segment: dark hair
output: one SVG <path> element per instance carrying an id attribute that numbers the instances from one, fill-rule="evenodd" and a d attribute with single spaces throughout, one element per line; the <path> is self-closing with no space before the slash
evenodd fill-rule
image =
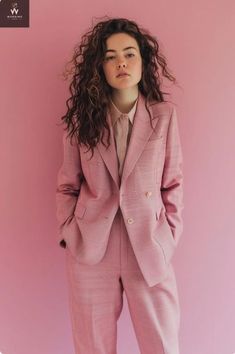
<path id="1" fill-rule="evenodd" d="M 110 94 L 113 88 L 107 83 L 102 66 L 105 54 L 107 38 L 113 34 L 120 33 L 126 33 L 134 38 L 138 43 L 142 59 L 143 67 L 142 77 L 138 84 L 139 90 L 145 98 L 145 105 L 151 119 L 147 104 L 152 101 L 165 102 L 163 94 L 169 94 L 161 91 L 162 80 L 161 75 L 176 83 L 176 79 L 170 74 L 164 55 L 159 51 L 159 44 L 155 36 L 150 35 L 148 31 L 140 27 L 133 21 L 123 18 L 114 18 L 98 22 L 95 26 L 82 36 L 81 42 L 75 46 L 73 57 L 67 64 L 72 63 L 72 67 L 64 72 L 64 76 L 66 80 L 71 73 L 72 79 L 69 88 L 71 94 L 70 98 L 66 100 L 67 112 L 61 119 L 67 125 L 65 129 L 67 129 L 71 137 L 76 133 L 77 140 L 80 145 L 82 143 L 90 148 L 93 156 L 93 150 L 99 140 L 106 146 L 103 141 L 103 130 L 108 128 L 108 147 L 110 144 L 110 129 L 106 119 Z M 161 67 L 162 73 L 159 70 Z"/>

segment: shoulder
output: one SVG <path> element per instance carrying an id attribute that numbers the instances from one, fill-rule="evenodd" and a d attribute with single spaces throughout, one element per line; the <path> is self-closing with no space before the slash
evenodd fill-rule
<path id="1" fill-rule="evenodd" d="M 175 109 L 175 105 L 173 103 L 169 102 L 161 102 L 153 101 L 155 102 L 151 102 L 150 106 L 152 110 L 153 114 L 153 117 L 160 116 L 158 115 L 162 115 L 166 116 L 171 117 L 171 116 Z"/>

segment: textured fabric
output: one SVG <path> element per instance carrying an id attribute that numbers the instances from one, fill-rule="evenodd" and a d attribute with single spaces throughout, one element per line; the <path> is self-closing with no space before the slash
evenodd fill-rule
<path id="1" fill-rule="evenodd" d="M 135 115 L 138 98 L 136 100 L 134 105 L 128 113 L 124 113 L 120 112 L 118 108 L 116 106 L 111 98 L 110 99 L 110 104 L 109 108 L 114 132 L 115 142 L 116 146 L 119 165 L 119 175 L 121 176 L 122 173 L 124 160 L 125 160 L 126 152 L 129 142 Z"/>
<path id="2" fill-rule="evenodd" d="M 88 265 L 78 262 L 68 249 L 66 249 L 66 260 L 70 311 L 74 344 L 76 354 L 117 354 L 117 322 L 123 307 L 123 291 L 126 297 L 131 319 L 139 348 L 141 354 L 179 354 L 179 346 L 178 339 L 180 319 L 180 307 L 175 275 L 172 265 L 170 263 L 164 278 L 161 282 L 150 288 L 146 283 L 134 254 L 120 208 L 113 221 L 105 254 L 98 264 Z M 135 352 L 129 348 L 125 353 L 130 354 Z"/>
<path id="3" fill-rule="evenodd" d="M 63 148 L 64 156 L 62 165 L 58 173 L 56 199 L 59 243 L 63 239 L 79 264 L 90 265 L 99 264 L 105 254 L 113 221 L 117 211 L 120 206 L 132 246 L 140 268 L 147 284 L 151 287 L 162 281 L 165 277 L 183 230 L 182 212 L 183 208 L 183 162 L 176 110 L 173 104 L 166 102 L 154 102 L 146 109 L 144 96 L 139 93 L 138 101 L 130 140 L 124 163 L 121 178 L 118 171 L 118 162 L 114 136 L 111 128 L 110 143 L 109 147 L 102 142 L 108 142 L 108 130 L 104 130 L 103 140 L 96 145 L 93 156 L 86 146 L 77 144 L 76 139 L 71 142 L 65 131 L 63 138 Z M 107 122 L 111 125 L 110 114 L 107 115 Z"/>

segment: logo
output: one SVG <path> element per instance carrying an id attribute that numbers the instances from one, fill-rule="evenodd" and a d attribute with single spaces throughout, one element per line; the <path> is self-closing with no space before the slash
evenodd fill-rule
<path id="1" fill-rule="evenodd" d="M 12 15 L 15 15 L 13 14 L 17 15 L 19 10 L 18 8 L 18 4 L 16 3 L 12 3 L 12 8 L 10 10 Z"/>
<path id="2" fill-rule="evenodd" d="M 0 0 L 0 27 L 29 27 L 29 0 L 22 0 L 14 1 L 4 0 Z"/>

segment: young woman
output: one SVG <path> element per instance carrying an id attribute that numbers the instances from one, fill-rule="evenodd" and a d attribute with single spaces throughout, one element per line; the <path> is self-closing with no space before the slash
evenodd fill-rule
<path id="1" fill-rule="evenodd" d="M 65 248 L 73 335 L 76 354 L 116 354 L 117 322 L 123 306 L 123 291 L 126 297 L 141 354 L 179 354 L 178 334 L 180 321 L 180 309 L 175 275 L 171 260 L 183 229 L 182 215 L 183 203 L 183 190 L 182 153 L 176 111 L 173 104 L 164 100 L 161 88 L 162 76 L 175 82 L 175 78 L 168 71 L 165 58 L 160 52 L 157 40 L 133 21 L 119 18 L 98 22 L 91 31 L 82 37 L 82 41 L 74 51 L 72 78 L 70 86 L 71 97 L 67 101 L 68 112 L 62 119 L 66 126 L 63 137 L 64 157 L 58 176 L 56 198 L 60 245 Z"/>

